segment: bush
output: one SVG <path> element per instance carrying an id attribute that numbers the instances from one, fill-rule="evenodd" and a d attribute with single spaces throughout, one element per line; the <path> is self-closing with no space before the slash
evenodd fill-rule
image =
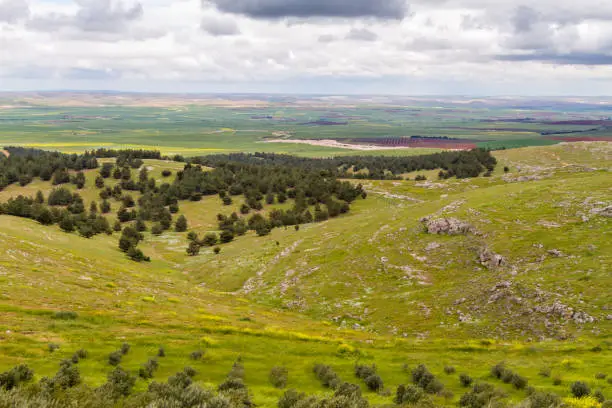
<path id="1" fill-rule="evenodd" d="M 558 386 L 562 384 L 562 378 L 559 376 L 555 376 L 553 379 L 553 385 Z"/>
<path id="2" fill-rule="evenodd" d="M 70 311 L 59 311 L 54 314 L 54 318 L 60 320 L 73 320 L 77 319 L 78 315 L 76 312 Z"/>
<path id="3" fill-rule="evenodd" d="M 612 408 L 612 400 L 607 400 L 602 403 L 601 408 Z"/>
<path id="4" fill-rule="evenodd" d="M 177 220 L 175 224 L 175 231 L 178 232 L 184 232 L 187 230 L 188 226 L 187 220 L 185 216 L 184 215 L 180 215 Z"/>
<path id="5" fill-rule="evenodd" d="M 539 375 L 543 377 L 548 378 L 551 376 L 551 368 L 549 367 L 544 367 L 539 371 Z"/>
<path id="6" fill-rule="evenodd" d="M 593 397 L 598 401 L 601 403 L 603 403 L 606 399 L 601 390 L 597 390 L 593 393 Z"/>
<path id="7" fill-rule="evenodd" d="M 322 384 L 323 386 L 328 388 L 335 389 L 340 385 L 341 381 L 339 377 L 333 370 L 329 365 L 316 364 L 313 370 L 316 376 Z"/>
<path id="8" fill-rule="evenodd" d="M 535 392 L 530 394 L 527 400 L 529 403 L 529 408 L 547 408 L 558 407 L 561 405 L 561 401 L 559 397 L 554 394 L 542 392 Z"/>
<path id="9" fill-rule="evenodd" d="M 130 345 L 127 343 L 123 343 L 121 346 L 120 351 L 122 355 L 127 355 L 129 353 L 130 349 Z"/>
<path id="10" fill-rule="evenodd" d="M 287 385 L 288 377 L 288 371 L 286 367 L 276 366 L 271 369 L 269 376 L 269 380 L 272 385 L 277 388 L 283 388 Z"/>
<path id="11" fill-rule="evenodd" d="M 202 245 L 210 247 L 213 246 L 217 244 L 218 240 L 217 234 L 213 233 L 207 233 L 204 237 L 202 241 Z"/>
<path id="12" fill-rule="evenodd" d="M 394 401 L 397 405 L 410 404 L 415 404 L 422 400 L 425 396 L 424 391 L 419 387 L 412 385 L 407 386 L 403 385 L 399 385 L 397 389 L 396 394 Z"/>
<path id="13" fill-rule="evenodd" d="M 166 353 L 165 355 L 165 349 L 162 347 L 161 346 L 158 350 L 157 356 L 160 357 L 165 357 Z"/>
<path id="14" fill-rule="evenodd" d="M 102 386 L 102 390 L 112 397 L 114 399 L 118 399 L 130 395 L 133 387 L 136 381 L 136 378 L 125 371 L 120 367 L 118 367 L 107 375 L 107 383 Z"/>
<path id="15" fill-rule="evenodd" d="M 454 374 L 456 371 L 455 367 L 451 366 L 445 366 L 444 368 L 444 372 L 449 375 Z"/>
<path id="16" fill-rule="evenodd" d="M 22 383 L 32 380 L 34 373 L 27 365 L 20 365 L 0 374 L 0 389 L 10 390 L 18 386 Z"/>
<path id="17" fill-rule="evenodd" d="M 189 256 L 196 256 L 199 254 L 201 247 L 199 243 L 195 241 L 190 241 L 190 242 L 186 251 Z"/>
<path id="18" fill-rule="evenodd" d="M 216 246 L 213 250 L 214 253 L 218 255 L 221 251 L 221 248 L 217 246 L 217 248 Z"/>
<path id="19" fill-rule="evenodd" d="M 608 374 L 602 373 L 597 373 L 595 376 L 595 378 L 599 380 L 603 380 L 606 379 L 607 375 Z"/>
<path id="20" fill-rule="evenodd" d="M 512 376 L 511 383 L 515 388 L 520 390 L 525 388 L 527 386 L 528 382 L 529 381 L 525 378 L 515 373 Z"/>
<path id="21" fill-rule="evenodd" d="M 459 378 L 460 384 L 464 387 L 468 387 L 472 385 L 473 381 L 472 377 L 466 374 L 460 374 Z"/>
<path id="22" fill-rule="evenodd" d="M 172 175 L 172 172 L 170 170 L 166 169 L 165 168 L 162 172 L 162 176 L 164 177 L 168 177 Z"/>
<path id="23" fill-rule="evenodd" d="M 110 365 L 115 366 L 119 365 L 121 361 L 123 354 L 119 351 L 115 351 L 111 353 L 110 353 L 108 357 L 108 361 Z"/>
<path id="24" fill-rule="evenodd" d="M 199 350 L 192 352 L 189 356 L 191 360 L 200 360 L 203 356 L 203 352 L 200 350 Z"/>
<path id="25" fill-rule="evenodd" d="M 152 235 L 158 236 L 162 234 L 164 231 L 162 226 L 158 223 L 157 223 L 152 226 L 151 231 Z"/>
<path id="26" fill-rule="evenodd" d="M 144 379 L 148 379 L 153 378 L 155 372 L 158 368 L 158 364 L 157 360 L 153 359 L 149 359 L 139 370 L 139 376 Z"/>
<path id="27" fill-rule="evenodd" d="M 382 390 L 384 388 L 384 384 L 382 379 L 379 375 L 375 374 L 371 375 L 365 379 L 365 383 L 369 390 L 377 392 Z"/>
<path id="28" fill-rule="evenodd" d="M 58 344 L 54 343 L 49 343 L 48 346 L 48 351 L 52 353 L 59 349 L 61 347 Z"/>
<path id="29" fill-rule="evenodd" d="M 502 379 L 502 377 L 507 370 L 506 371 L 505 364 L 503 363 L 499 363 L 497 364 L 491 368 L 491 375 L 496 378 L 498 379 Z"/>
<path id="30" fill-rule="evenodd" d="M 573 396 L 577 398 L 581 398 L 587 396 L 591 393 L 590 387 L 584 382 L 578 381 L 577 381 L 572 384 L 570 389 Z"/>
<path id="31" fill-rule="evenodd" d="M 83 349 L 80 349 L 76 351 L 75 354 L 79 359 L 85 359 L 88 357 L 88 353 L 87 350 Z"/>

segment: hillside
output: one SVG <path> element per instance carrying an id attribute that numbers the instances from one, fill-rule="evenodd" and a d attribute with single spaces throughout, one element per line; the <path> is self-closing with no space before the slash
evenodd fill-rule
<path id="1" fill-rule="evenodd" d="M 479 379 L 490 381 L 489 367 L 503 360 L 529 378 L 530 384 L 566 397 L 569 380 L 585 379 L 612 395 L 612 385 L 602 379 L 593 381 L 596 372 L 611 373 L 612 288 L 612 143 L 565 143 L 553 146 L 525 148 L 494 152 L 499 164 L 491 177 L 437 180 L 437 170 L 403 175 L 411 180 L 361 180 L 368 196 L 352 203 L 350 212 L 324 222 L 301 225 L 299 229 L 278 227 L 262 238 L 251 231 L 222 246 L 219 255 L 204 247 L 198 256 L 188 256 L 186 233 L 167 231 L 157 237 L 146 231 L 139 248 L 152 259 L 150 263 L 133 263 L 117 247 L 118 234 L 87 239 L 26 219 L 0 215 L 0 307 L 1 311 L 0 366 L 3 370 L 25 361 L 40 375 L 53 375 L 60 359 L 85 346 L 93 357 L 80 366 L 87 383 L 100 386 L 109 368 L 105 357 L 125 340 L 133 346 L 124 367 L 135 370 L 162 345 L 169 350 L 157 376 L 164 379 L 187 364 L 196 365 L 198 382 L 209 386 L 221 382 L 239 354 L 245 359 L 246 381 L 257 405 L 274 406 L 282 392 L 269 386 L 266 373 L 277 363 L 290 368 L 290 386 L 311 393 L 324 393 L 311 370 L 316 361 L 333 365 L 343 377 L 358 383 L 351 371 L 356 359 L 376 364 L 389 389 L 409 379 L 401 365 L 426 363 L 456 396 L 435 396 L 437 405 L 453 405 L 463 391 L 456 378 L 443 375 L 443 366 L 451 364 Z M 225 207 L 217 195 L 195 202 L 181 202 L 178 215 L 186 215 L 190 230 L 202 235 L 217 230 L 216 215 L 240 211 L 241 199 Z M 0 203 L 20 194 L 34 196 L 39 189 L 47 197 L 53 184 L 37 180 L 24 187 L 12 185 L 0 192 Z M 164 168 L 176 173 L 184 164 L 157 160 L 144 160 L 151 176 L 161 182 Z M 82 195 L 86 204 L 99 198 L 94 183 L 98 170 L 88 170 Z M 536 375 L 547 366 L 564 379 L 562 385 L 554 386 L 550 378 Z M 391 403 L 389 395 L 366 393 L 371 403 Z M 189 353 L 200 348 L 206 351 L 202 363 L 188 360 Z M 54 318 L 57 311 L 75 311 L 79 318 L 66 320 Z M 519 401 L 525 395 L 504 384 L 510 401 Z M 61 345 L 55 354 L 46 350 L 49 342 Z M 288 203 L 264 207 L 265 214 Z M 428 176 L 426 181 L 414 181 L 417 174 Z M 457 235 L 443 233 L 457 226 Z M 146 382 L 137 382 L 137 389 L 146 389 Z M 601 353 L 589 351 L 599 345 Z M 113 201 L 113 215 L 119 206 Z"/>

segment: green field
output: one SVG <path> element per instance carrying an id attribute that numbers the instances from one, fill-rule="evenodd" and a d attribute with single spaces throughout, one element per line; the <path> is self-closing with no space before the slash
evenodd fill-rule
<path id="1" fill-rule="evenodd" d="M 311 373 L 315 363 L 330 364 L 345 381 L 359 384 L 372 405 L 391 405 L 397 385 L 410 383 L 410 373 L 403 369 L 425 363 L 451 393 L 431 397 L 436 406 L 456 406 L 465 389 L 460 385 L 457 374 L 464 373 L 504 389 L 509 405 L 526 399 L 527 393 L 491 377 L 490 367 L 500 362 L 527 378 L 530 386 L 568 398 L 572 381 L 582 380 L 612 399 L 612 384 L 596 373 L 612 374 L 612 322 L 609 318 L 612 281 L 612 220 L 592 211 L 612 204 L 612 144 L 601 142 L 524 148 L 494 152 L 500 164 L 491 178 L 436 180 L 436 171 L 425 172 L 429 181 L 400 180 L 396 181 L 363 181 L 369 198 L 354 202 L 348 215 L 295 229 L 276 229 L 267 237 L 257 237 L 252 231 L 223 246 L 220 255 L 207 248 L 197 257 L 188 257 L 186 233 L 167 232 L 157 237 L 147 233 L 140 248 L 153 259 L 151 263 L 132 263 L 117 247 L 117 234 L 87 239 L 24 219 L 0 215 L 0 372 L 24 362 L 34 369 L 37 379 L 55 374 L 59 362 L 81 348 L 89 350 L 89 358 L 78 365 L 86 385 L 101 386 L 111 368 L 107 355 L 126 341 L 133 348 L 120 365 L 133 373 L 162 346 L 167 350 L 155 378 L 159 382 L 189 364 L 197 370 L 196 383 L 213 388 L 222 381 L 239 355 L 245 363 L 245 379 L 256 405 L 273 408 L 284 391 L 270 386 L 267 372 L 277 364 L 289 368 L 289 387 L 315 395 L 331 395 Z M 167 152 L 204 154 L 208 144 L 224 151 L 259 150 L 258 135 L 185 133 L 171 124 L 157 140 L 141 129 L 153 128 L 150 108 L 131 118 L 133 130 L 105 120 L 87 127 L 110 129 L 117 125 L 117 133 L 79 135 L 79 131 L 25 125 L 2 129 L 0 141 L 69 150 L 101 146 L 156 146 Z M 189 220 L 190 230 L 201 233 L 217 230 L 216 214 L 236 211 L 241 203 L 238 199 L 228 208 L 215 195 L 198 202 L 181 202 L 180 211 Z M 473 225 L 475 233 L 457 236 L 427 235 L 419 219 L 432 215 L 458 218 Z M 376 365 L 388 392 L 369 392 L 352 371 L 356 362 Z M 37 179 L 26 187 L 12 185 L 0 193 L 0 203 L 19 194 L 33 195 L 40 189 L 46 196 L 53 186 Z M 594 319 L 586 322 L 538 309 L 558 303 Z M 505 257 L 501 268 L 487 268 L 478 260 L 484 248 Z M 162 169 L 180 170 L 181 163 L 145 160 L 153 176 L 161 180 Z M 100 199 L 93 182 L 98 170 L 90 170 L 82 195 L 87 202 Z M 77 312 L 76 320 L 56 319 L 57 311 Z M 314 148 L 292 153 L 315 155 L 335 154 Z M 189 360 L 190 352 L 201 349 L 205 353 L 201 361 Z M 148 381 L 137 380 L 136 390 L 145 391 Z M 228 126 L 221 118 L 207 129 Z M 447 364 L 456 367 L 456 374 L 444 374 Z M 550 369 L 550 376 L 538 375 L 543 369 Z M 48 344 L 61 346 L 51 354 Z"/>
<path id="2" fill-rule="evenodd" d="M 205 104 L 196 98 L 176 97 L 169 106 L 164 106 L 168 101 L 152 103 L 156 98 L 127 94 L 119 99 L 106 100 L 104 94 L 93 104 L 82 95 L 37 98 L 0 93 L 0 104 L 5 103 L 10 108 L 0 108 L 0 145 L 20 145 L 69 152 L 75 152 L 102 147 L 113 148 L 156 148 L 169 155 L 178 154 L 191 156 L 224 152 L 274 152 L 316 157 L 353 154 L 379 154 L 410 155 L 433 151 L 422 147 L 396 150 L 362 151 L 316 145 L 283 143 L 266 143 L 265 140 L 336 140 L 353 143 L 369 143 L 391 138 L 403 138 L 415 136 L 452 138 L 454 142 L 493 148 L 507 148 L 556 144 L 545 132 L 576 132 L 551 135 L 561 137 L 589 137 L 602 140 L 612 139 L 608 105 L 564 104 L 560 106 L 539 101 L 524 103 L 529 106 L 496 103 L 468 105 L 451 100 L 439 101 L 420 99 L 405 101 L 381 101 L 356 98 L 334 103 L 319 99 L 280 101 L 274 98 L 252 96 L 246 101 L 215 99 Z M 577 120 L 600 120 L 601 125 L 573 124 Z"/>

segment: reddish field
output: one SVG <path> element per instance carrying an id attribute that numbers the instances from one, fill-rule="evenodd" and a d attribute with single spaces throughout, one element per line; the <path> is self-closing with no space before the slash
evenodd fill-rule
<path id="1" fill-rule="evenodd" d="M 422 139 L 400 138 L 361 138 L 349 140 L 353 143 L 365 143 L 373 145 L 388 147 L 398 147 L 421 148 L 455 149 L 462 150 L 470 150 L 477 147 L 474 140 L 466 139 L 457 140 L 447 139 Z"/>

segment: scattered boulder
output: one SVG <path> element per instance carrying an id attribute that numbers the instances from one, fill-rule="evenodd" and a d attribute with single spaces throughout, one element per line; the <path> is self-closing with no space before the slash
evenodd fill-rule
<path id="1" fill-rule="evenodd" d="M 500 255 L 493 252 L 486 247 L 485 247 L 480 250 L 479 255 L 479 259 L 481 264 L 489 269 L 495 269 L 501 267 L 507 263 L 506 258 Z"/>
<path id="2" fill-rule="evenodd" d="M 603 208 L 594 208 L 589 211 L 593 214 L 605 217 L 612 218 L 612 204 L 608 206 Z"/>
<path id="3" fill-rule="evenodd" d="M 429 243 L 425 249 L 425 251 L 431 251 L 440 248 L 441 245 L 440 244 L 436 242 L 431 242 L 433 243 Z"/>
<path id="4" fill-rule="evenodd" d="M 554 257 L 562 257 L 565 255 L 561 251 L 556 249 L 552 249 L 547 251 L 549 255 L 553 256 Z"/>
<path id="5" fill-rule="evenodd" d="M 474 231 L 473 227 L 468 223 L 455 218 L 439 218 L 433 219 L 426 217 L 421 219 L 421 221 L 424 225 L 427 233 L 434 234 L 459 235 L 465 235 Z"/>

